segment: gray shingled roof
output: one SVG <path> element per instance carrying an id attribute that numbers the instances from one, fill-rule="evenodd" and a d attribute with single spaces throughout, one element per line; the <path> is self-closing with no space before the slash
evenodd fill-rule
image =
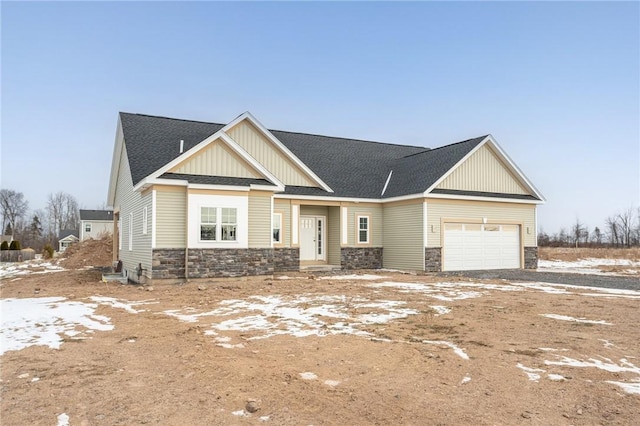
<path id="1" fill-rule="evenodd" d="M 199 184 L 222 185 L 249 186 L 252 184 L 265 185 L 269 185 L 273 186 L 273 184 L 265 179 L 228 177 L 216 176 L 192 175 L 188 174 L 166 173 L 158 177 L 165 179 L 185 180 L 190 183 Z"/>
<path id="2" fill-rule="evenodd" d="M 286 186 L 285 194 L 366 198 L 382 198 L 381 194 L 389 173 L 394 170 L 383 198 L 420 193 L 426 190 L 483 140 L 484 136 L 433 149 L 423 147 L 392 144 L 274 130 L 269 131 L 334 191 L 330 193 L 318 188 Z M 183 139 L 185 152 L 222 128 L 222 124 L 183 120 L 137 114 L 120 113 L 125 142 L 134 185 L 179 156 L 179 141 Z M 251 183 L 270 184 L 259 178 L 255 182 L 245 179 L 188 175 L 164 174 L 162 178 L 187 180 L 192 183 L 247 185 Z"/>
<path id="3" fill-rule="evenodd" d="M 80 209 L 80 220 L 107 221 L 113 221 L 113 211 L 109 210 L 84 210 Z"/>
<path id="4" fill-rule="evenodd" d="M 76 236 L 74 237 L 79 238 L 79 231 L 77 230 L 61 230 L 59 233 L 58 239 L 61 240 L 72 235 L 72 236 Z"/>

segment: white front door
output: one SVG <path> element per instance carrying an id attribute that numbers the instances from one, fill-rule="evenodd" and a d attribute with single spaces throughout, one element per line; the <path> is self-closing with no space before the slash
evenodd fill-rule
<path id="1" fill-rule="evenodd" d="M 300 221 L 300 261 L 320 261 L 325 260 L 325 241 L 324 228 L 325 218 L 321 216 L 301 216 Z"/>

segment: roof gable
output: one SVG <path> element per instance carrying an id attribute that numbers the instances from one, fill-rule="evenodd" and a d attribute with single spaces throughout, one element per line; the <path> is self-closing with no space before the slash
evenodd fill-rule
<path id="1" fill-rule="evenodd" d="M 233 177 L 244 178 L 261 178 L 262 176 L 248 163 L 226 146 L 227 145 L 218 138 L 208 146 L 169 170 L 168 172 L 180 174 Z"/>
<path id="2" fill-rule="evenodd" d="M 484 192 L 510 194 L 531 195 L 531 191 L 527 190 L 520 181 L 498 156 L 492 148 L 488 145 L 484 144 L 458 166 L 443 180 L 435 187 L 439 189 Z"/>

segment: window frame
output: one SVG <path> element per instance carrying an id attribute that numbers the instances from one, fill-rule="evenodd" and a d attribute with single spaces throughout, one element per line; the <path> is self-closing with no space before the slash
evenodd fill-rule
<path id="1" fill-rule="evenodd" d="M 272 215 L 272 227 L 271 225 L 272 232 L 271 232 L 273 244 L 283 244 L 283 235 L 282 222 L 283 214 L 280 212 L 274 212 Z M 274 232 L 276 229 L 279 231 L 278 235 L 278 239 L 274 239 Z M 277 223 L 277 228 L 276 226 Z"/>
<path id="2" fill-rule="evenodd" d="M 238 208 L 236 207 L 213 206 L 209 205 L 201 205 L 199 208 L 199 226 L 198 241 L 201 243 L 238 243 Z M 213 239 L 202 239 L 202 226 L 204 225 L 213 226 L 214 230 L 213 235 Z M 209 209 L 214 211 L 215 213 L 214 221 L 210 221 L 203 223 L 203 209 Z M 222 227 L 228 227 L 233 226 L 233 232 L 229 233 L 234 237 L 231 239 L 224 236 L 226 232 Z M 230 216 L 228 211 L 225 216 L 222 210 L 229 210 L 233 211 L 233 221 L 227 220 Z"/>
<path id="3" fill-rule="evenodd" d="M 356 231 L 356 244 L 361 245 L 367 245 L 371 244 L 371 219 L 370 215 L 356 215 L 355 229 Z M 366 219 L 366 229 L 361 229 L 361 225 L 360 220 L 362 219 Z M 361 232 L 366 232 L 366 241 L 361 240 Z"/>
<path id="4" fill-rule="evenodd" d="M 85 233 L 89 233 L 92 232 L 92 223 L 88 222 L 87 221 L 84 225 L 84 231 Z"/>
<path id="5" fill-rule="evenodd" d="M 145 206 L 142 211 L 142 234 L 146 235 L 148 232 L 148 208 Z"/>
<path id="6" fill-rule="evenodd" d="M 129 223 L 128 232 L 129 230 L 128 239 L 128 247 L 129 251 L 133 251 L 133 214 L 131 211 L 129 214 Z"/>

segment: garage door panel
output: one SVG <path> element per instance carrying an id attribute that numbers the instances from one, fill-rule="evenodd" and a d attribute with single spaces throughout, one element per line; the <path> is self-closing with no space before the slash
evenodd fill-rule
<path id="1" fill-rule="evenodd" d="M 491 224 L 487 225 L 477 224 L 455 224 L 445 224 L 444 241 L 444 259 L 443 270 L 468 270 L 520 268 L 520 234 L 518 225 L 503 225 Z"/>

